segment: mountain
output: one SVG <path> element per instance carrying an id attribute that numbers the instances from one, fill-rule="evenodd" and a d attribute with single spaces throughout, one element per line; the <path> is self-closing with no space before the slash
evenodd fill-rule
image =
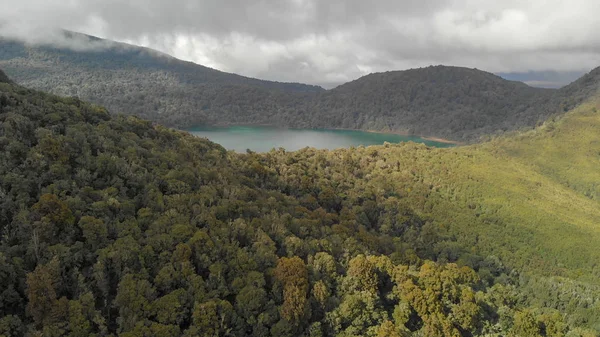
<path id="1" fill-rule="evenodd" d="M 0 83 L 9 83 L 11 82 L 9 78 L 4 72 L 0 70 Z"/>
<path id="2" fill-rule="evenodd" d="M 73 72 L 85 70 L 92 72 L 97 70 L 108 71 L 130 70 L 134 72 L 152 73 L 162 71 L 167 73 L 181 84 L 198 85 L 210 84 L 227 85 L 246 85 L 292 92 L 316 92 L 324 90 L 317 86 L 308 85 L 297 83 L 285 83 L 261 80 L 224 72 L 190 62 L 183 61 L 152 49 L 106 40 L 91 36 L 72 32 L 65 32 L 64 40 L 59 40 L 48 44 L 30 45 L 4 38 L 0 40 L 3 48 L 0 54 L 0 59 L 17 67 L 22 67 L 23 73 L 17 74 L 31 80 L 42 73 L 31 73 L 24 68 L 28 66 L 40 72 L 50 66 L 59 68 L 46 69 L 56 73 L 60 70 Z M 65 66 L 75 66 L 81 69 L 68 70 Z"/>
<path id="3" fill-rule="evenodd" d="M 507 131 L 529 129 L 534 127 L 553 115 L 564 113 L 597 93 L 600 85 L 599 67 L 573 83 L 558 90 L 531 87 L 519 82 L 505 80 L 496 75 L 475 69 L 443 66 L 432 66 L 425 68 L 371 74 L 331 90 L 319 93 L 315 105 L 310 107 L 307 125 L 311 127 L 328 127 L 332 125 L 344 128 L 387 131 L 418 135 L 425 135 L 465 142 L 477 141 L 482 136 L 500 134 Z"/>
<path id="4" fill-rule="evenodd" d="M 236 154 L 206 140 L 131 116 L 113 116 L 104 108 L 73 98 L 60 97 L 0 82 L 0 335 L 194 336 L 217 335 L 250 336 L 596 336 L 600 330 L 600 282 L 598 277 L 600 202 L 599 170 L 600 95 L 530 131 L 501 136 L 482 144 L 438 150 L 412 143 L 324 151 L 307 148 L 302 151 Z"/>
<path id="5" fill-rule="evenodd" d="M 563 100 L 562 110 L 566 111 L 591 97 L 595 97 L 598 93 L 600 89 L 600 67 L 597 67 L 570 84 L 558 90 L 559 95 Z"/>
<path id="6" fill-rule="evenodd" d="M 507 81 L 493 74 L 474 69 L 442 66 L 433 66 L 426 68 L 371 74 L 319 95 L 318 103 L 311 110 L 312 116 L 308 125 L 322 127 L 329 125 L 338 125 L 344 128 L 391 131 L 419 135 L 428 135 L 462 141 L 475 139 L 482 135 L 533 126 L 556 110 L 552 108 L 555 91 L 530 87 L 520 82 Z"/>
<path id="7" fill-rule="evenodd" d="M 51 45 L 31 46 L 5 39 L 0 39 L 0 64 L 17 82 L 30 87 L 66 96 L 75 96 L 107 107 L 111 112 L 135 115 L 175 127 L 187 127 L 201 125 L 232 125 L 236 124 L 273 125 L 285 127 L 342 128 L 394 132 L 442 138 L 462 142 L 477 142 L 483 136 L 496 135 L 508 131 L 532 128 L 554 114 L 567 111 L 594 93 L 580 80 L 560 90 L 533 88 L 520 82 L 508 81 L 490 73 L 474 69 L 440 66 L 372 74 L 330 90 L 302 84 L 265 81 L 222 72 L 189 62 L 185 62 L 152 50 L 75 33 L 67 32 L 62 42 Z"/>
<path id="8" fill-rule="evenodd" d="M 297 99 L 301 100 L 311 93 L 322 91 L 320 87 L 295 83 L 284 83 L 260 80 L 223 72 L 189 62 L 182 61 L 153 50 L 66 31 L 64 38 L 53 44 L 32 46 L 8 39 L 0 39 L 0 66 L 16 81 L 27 86 L 66 96 L 76 96 L 105 106 L 115 113 L 133 114 L 174 126 L 185 126 L 201 124 L 234 123 L 250 123 L 267 124 L 272 122 L 271 113 L 286 112 L 282 105 L 296 104 Z M 280 124 L 287 123 L 283 119 Z"/>

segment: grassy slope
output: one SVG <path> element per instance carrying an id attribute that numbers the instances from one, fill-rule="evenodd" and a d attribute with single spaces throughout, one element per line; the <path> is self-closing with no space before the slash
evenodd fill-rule
<path id="1" fill-rule="evenodd" d="M 389 145 L 387 149 L 379 148 L 382 158 L 373 164 L 373 171 L 362 184 L 377 186 L 381 189 L 393 189 L 406 198 L 421 216 L 436 225 L 440 231 L 456 238 L 460 244 L 483 256 L 497 256 L 507 267 L 517 269 L 521 275 L 520 288 L 528 303 L 541 307 L 561 308 L 571 323 L 585 324 L 600 331 L 600 249 L 600 203 L 598 183 L 600 179 L 600 143 L 597 138 L 600 133 L 600 106 L 596 103 L 587 103 L 566 114 L 561 120 L 549 122 L 537 129 L 523 134 L 502 137 L 484 144 L 446 149 L 433 149 L 414 144 Z M 398 170 L 389 169 L 384 163 L 402 163 Z M 360 151 L 360 156 L 369 156 L 370 147 Z"/>
<path id="2" fill-rule="evenodd" d="M 514 137 L 506 137 L 484 144 L 450 150 L 435 150 L 431 156 L 439 156 L 441 161 L 456 163 L 444 174 L 436 176 L 428 169 L 423 172 L 426 178 L 441 184 L 439 194 L 459 201 L 450 210 L 456 217 L 475 216 L 477 221 L 463 221 L 476 226 L 468 230 L 480 233 L 476 245 L 481 249 L 490 253 L 503 252 L 504 260 L 511 261 L 513 266 L 536 270 L 544 274 L 584 277 L 589 280 L 598 281 L 593 275 L 597 275 L 596 261 L 600 258 L 600 252 L 597 248 L 600 241 L 600 208 L 598 183 L 600 179 L 600 143 L 596 138 L 600 129 L 600 115 L 594 102 L 580 106 L 557 122 L 551 122 L 534 131 Z M 434 219 L 448 219 L 443 206 L 432 210 L 430 214 Z M 473 207 L 472 212 L 462 212 Z"/>
<path id="3" fill-rule="evenodd" d="M 565 265 L 567 275 L 577 277 L 582 273 L 597 281 L 592 275 L 597 274 L 596 261 L 600 260 L 600 252 L 597 248 L 600 241 L 600 209 L 598 183 L 600 179 L 599 162 L 600 146 L 597 137 L 600 127 L 600 115 L 597 111 L 597 104 L 589 103 L 574 110 L 558 122 L 552 122 L 533 132 L 517 137 L 504 139 L 481 146 L 485 153 L 480 163 L 464 169 L 481 179 L 482 203 L 498 209 L 498 214 L 515 224 L 531 230 L 535 235 L 529 249 L 547 253 L 548 258 L 529 261 L 529 265 L 535 269 L 535 264 L 545 264 L 545 270 L 559 272 Z"/>
<path id="4" fill-rule="evenodd" d="M 473 190 L 480 193 L 479 203 L 490 210 L 497 209 L 491 216 L 503 219 L 504 226 L 479 226 L 476 231 L 485 234 L 488 242 L 480 248 L 491 253 L 499 251 L 505 252 L 504 259 L 533 277 L 521 284 L 524 293 L 528 293 L 529 303 L 541 307 L 552 306 L 564 309 L 570 322 L 584 323 L 600 331 L 600 269 L 598 265 L 600 258 L 600 188 L 600 143 L 598 139 L 600 132 L 600 107 L 597 101 L 582 105 L 569 113 L 557 122 L 548 122 L 541 128 L 516 137 L 508 137 L 490 143 L 460 150 L 473 153 L 476 165 L 464 165 L 461 169 L 474 177 L 477 182 L 469 184 Z"/>
<path id="5" fill-rule="evenodd" d="M 537 171 L 549 177 L 559 183 L 575 190 L 594 200 L 600 200 L 600 185 L 598 168 L 600 164 L 600 139 L 598 139 L 598 131 L 600 127 L 600 120 L 598 112 L 600 101 L 595 101 L 582 106 L 565 116 L 565 118 L 557 122 L 549 121 L 541 128 L 537 132 L 513 138 L 504 142 L 504 148 L 508 154 L 514 157 L 525 159 Z M 522 139 L 528 139 L 527 146 L 519 145 Z"/>

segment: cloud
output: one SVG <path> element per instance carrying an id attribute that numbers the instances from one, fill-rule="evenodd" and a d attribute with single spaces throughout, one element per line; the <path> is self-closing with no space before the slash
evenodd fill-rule
<path id="1" fill-rule="evenodd" d="M 44 41 L 60 41 L 50 28 L 59 27 L 126 42 L 148 46 L 178 57 L 220 69 L 273 80 L 306 82 L 319 84 L 338 83 L 354 79 L 369 72 L 408 68 L 437 64 L 468 66 L 495 72 L 513 73 L 535 71 L 581 72 L 600 65 L 600 21 L 595 18 L 600 11 L 600 2 L 593 0 L 533 0 L 529 1 L 455 0 L 162 0 L 23 0 L 19 2 L 0 0 L 0 32 L 33 43 Z"/>
<path id="2" fill-rule="evenodd" d="M 48 29 L 25 27 L 13 27 L 11 23 L 0 23 L 0 36 L 6 38 L 19 40 L 31 45 L 49 45 L 61 48 L 71 49 L 77 51 L 85 51 L 104 50 L 121 44 L 115 42 L 110 40 L 93 39 L 85 35 L 79 34 L 75 34 L 59 29 Z"/>

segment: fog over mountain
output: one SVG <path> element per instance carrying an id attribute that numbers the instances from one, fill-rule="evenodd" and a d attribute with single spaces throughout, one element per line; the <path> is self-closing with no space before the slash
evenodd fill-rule
<path id="1" fill-rule="evenodd" d="M 403 1 L 379 0 L 373 2 L 336 0 L 330 1 L 304 0 L 265 1 L 217 0 L 133 1 L 89 1 L 27 0 L 16 3 L 6 0 L 0 0 L 0 34 L 37 43 L 45 41 L 63 43 L 54 29 L 58 27 L 110 39 L 148 46 L 179 58 L 192 61 L 221 70 L 271 80 L 317 84 L 329 88 L 372 72 L 404 69 L 439 64 L 473 67 L 497 73 L 523 74 L 552 71 L 557 74 L 556 80 L 526 80 L 535 85 L 550 86 L 568 83 L 573 72 L 581 74 L 600 64 L 600 36 L 593 33 L 600 28 L 596 15 L 600 10 L 600 3 L 588 0 L 562 1 L 498 1 L 450 0 Z M 70 46 L 74 48 L 87 47 L 82 44 Z"/>

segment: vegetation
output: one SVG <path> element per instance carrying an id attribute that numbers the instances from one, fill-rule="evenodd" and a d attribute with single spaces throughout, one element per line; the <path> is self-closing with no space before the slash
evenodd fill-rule
<path id="1" fill-rule="evenodd" d="M 0 65 L 20 84 L 61 95 L 78 97 L 107 107 L 110 111 L 135 115 L 167 125 L 181 128 L 202 125 L 266 124 L 290 127 L 317 128 L 341 128 L 398 132 L 414 135 L 444 138 L 461 142 L 474 142 L 487 135 L 495 135 L 512 130 L 531 129 L 551 116 L 566 112 L 591 96 L 598 88 L 600 69 L 596 69 L 576 82 L 560 90 L 533 88 L 519 82 L 508 81 L 492 74 L 474 69 L 441 66 L 403 71 L 372 74 L 328 91 L 318 87 L 299 84 L 263 81 L 225 73 L 188 62 L 184 62 L 148 49 L 131 46 L 75 34 L 79 43 L 89 38 L 96 43 L 95 48 L 76 51 L 52 46 L 27 46 L 22 43 L 0 39 Z"/>
<path id="2" fill-rule="evenodd" d="M 291 153 L 278 149 L 265 154 L 228 152 L 216 144 L 130 116 L 111 117 L 105 109 L 73 98 L 56 97 L 8 83 L 0 84 L 0 335 L 95 336 L 496 336 L 596 336 L 600 330 L 600 290 L 598 267 L 600 173 L 598 169 L 600 116 L 598 103 L 591 102 L 531 132 L 499 138 L 480 145 L 436 150 L 412 143 L 330 151 L 307 149 Z"/>
<path id="3" fill-rule="evenodd" d="M 295 83 L 283 83 L 260 80 L 222 72 L 189 62 L 185 62 L 153 50 L 75 34 L 79 38 L 73 42 L 78 44 L 78 51 L 52 46 L 29 46 L 19 42 L 0 38 L 0 66 L 20 84 L 61 95 L 78 97 L 103 105 L 115 112 L 140 116 L 163 124 L 180 127 L 223 123 L 258 124 L 278 123 L 282 125 L 288 124 L 296 106 L 305 104 L 310 93 L 322 91 L 321 87 Z"/>
<path id="4" fill-rule="evenodd" d="M 320 94 L 315 106 L 311 107 L 308 125 L 321 127 L 331 125 L 359 129 L 393 131 L 409 134 L 427 135 L 465 142 L 477 141 L 482 136 L 496 135 L 513 130 L 531 129 L 554 114 L 566 112 L 592 95 L 597 90 L 600 77 L 600 68 L 588 75 L 589 81 L 581 81 L 559 90 L 534 88 L 519 82 L 508 81 L 490 73 L 475 69 L 441 66 L 372 74 Z"/>
<path id="5" fill-rule="evenodd" d="M 6 75 L 3 71 L 0 70 L 0 83 L 11 83 L 10 79 Z"/>

